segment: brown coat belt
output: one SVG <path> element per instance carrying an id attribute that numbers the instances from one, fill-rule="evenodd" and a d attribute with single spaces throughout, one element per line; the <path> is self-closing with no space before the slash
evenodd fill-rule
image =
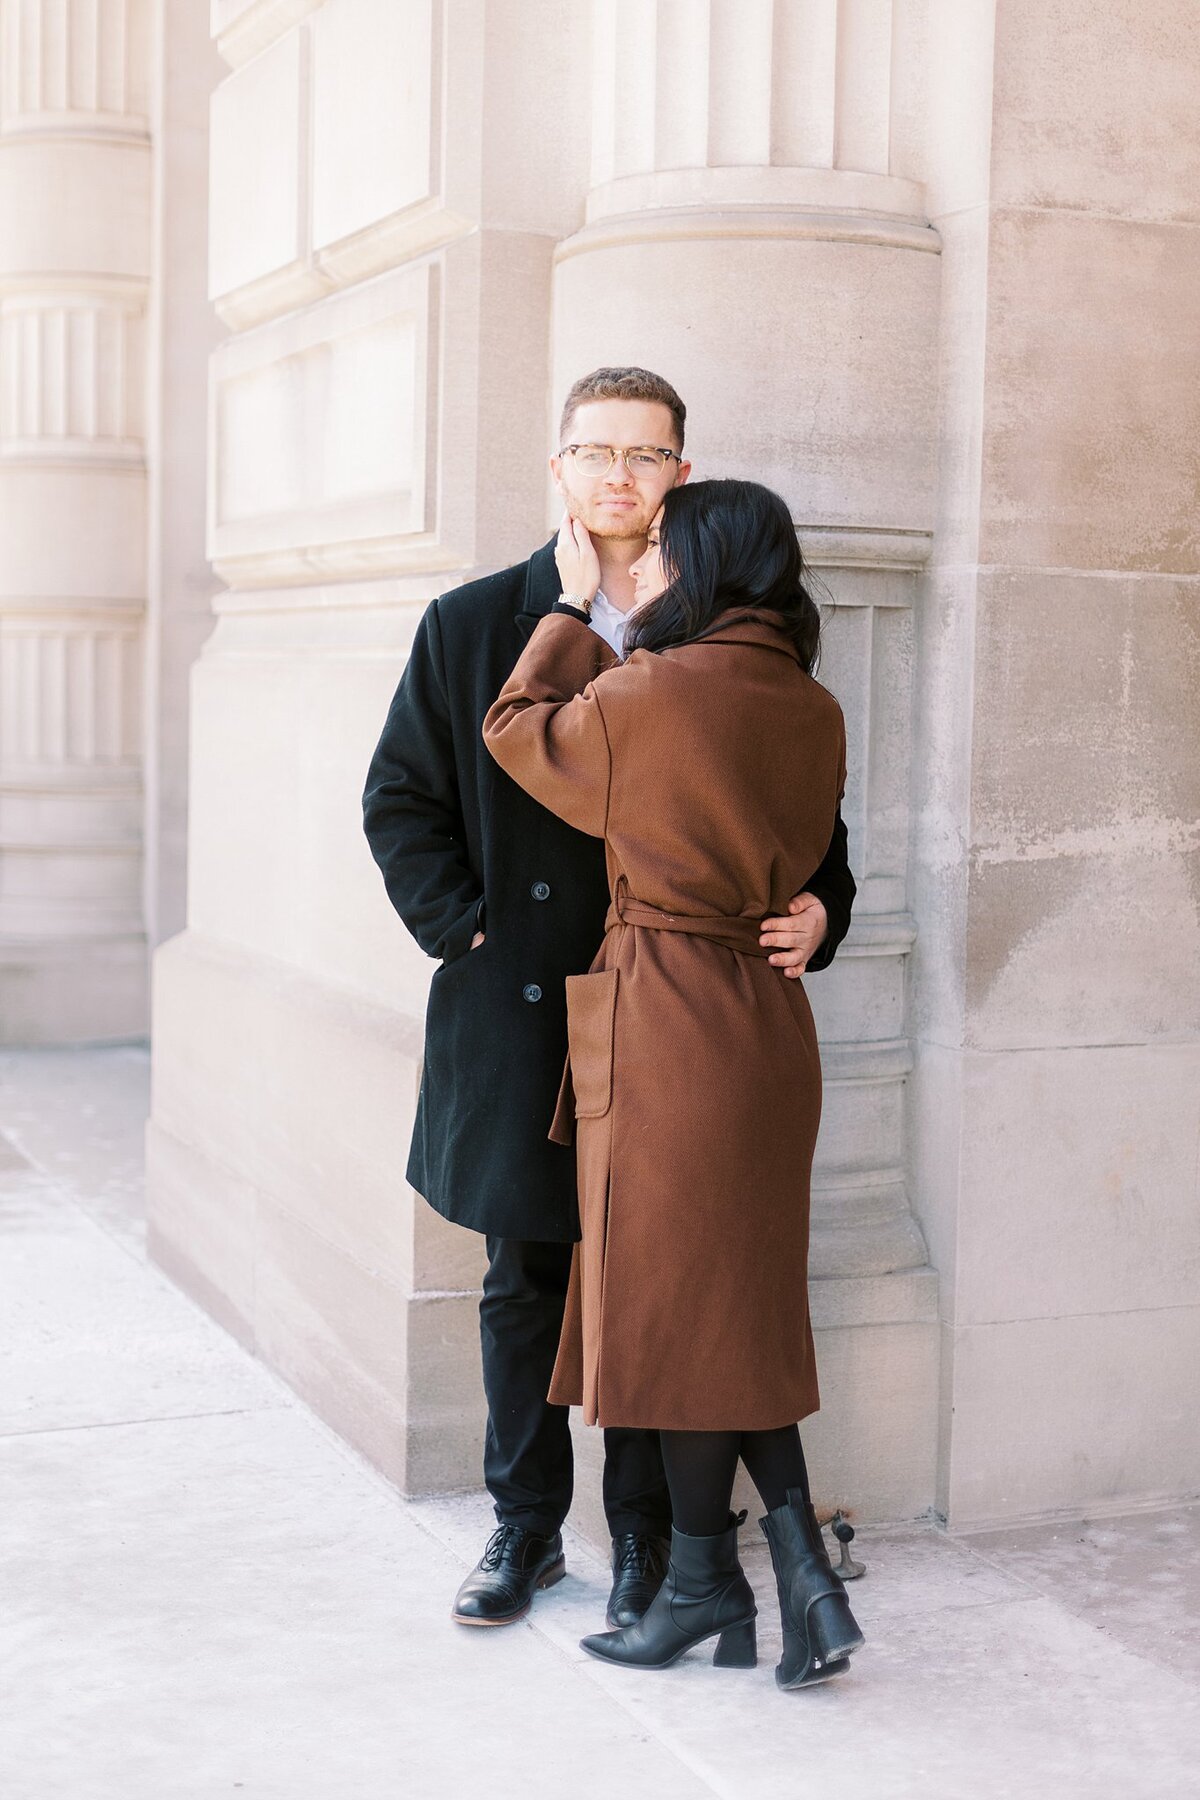
<path id="1" fill-rule="evenodd" d="M 772 947 L 760 945 L 761 920 L 735 917 L 676 915 L 664 912 L 628 895 L 621 877 L 605 921 L 606 932 L 621 924 L 625 924 L 700 936 L 740 952 L 766 958 L 773 953 Z"/>

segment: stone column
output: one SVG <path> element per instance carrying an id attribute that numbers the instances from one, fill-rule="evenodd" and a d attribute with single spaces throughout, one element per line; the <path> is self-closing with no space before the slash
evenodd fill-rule
<path id="1" fill-rule="evenodd" d="M 822 1409 L 808 1428 L 822 1499 L 884 1517 L 914 1514 L 933 1502 L 937 1376 L 936 1280 L 906 1190 L 905 1089 L 911 1058 L 905 1019 L 905 967 L 915 934 L 907 900 L 914 596 L 933 530 L 939 238 L 925 220 L 922 190 L 889 155 L 893 8 L 876 0 L 620 0 L 594 9 L 592 166 L 586 226 L 558 248 L 555 273 L 554 390 L 597 363 L 642 362 L 669 377 L 687 401 L 694 476 L 734 474 L 766 481 L 790 500 L 804 550 L 831 592 L 822 675 L 847 712 L 850 772 L 845 808 L 859 893 L 854 924 L 834 969 L 807 982 L 822 1041 L 827 1095 L 814 1184 L 811 1294 L 822 1376 Z"/>
<path id="2" fill-rule="evenodd" d="M 193 679 L 188 928 L 161 949 L 155 963 L 154 1114 L 148 1142 L 151 1252 L 355 1445 L 410 1491 L 479 1484 L 483 1411 L 477 1317 L 482 1240 L 444 1224 L 403 1182 L 418 1081 L 428 964 L 392 912 L 361 832 L 360 797 L 368 761 L 423 606 L 443 588 L 525 555 L 542 539 L 551 255 L 555 241 L 579 222 L 586 143 L 572 129 L 582 45 L 551 0 L 501 10 L 480 0 L 216 0 L 212 16 L 224 73 L 211 101 L 210 290 L 226 334 L 211 360 L 208 554 L 226 587 Z M 528 120 L 551 154 L 528 155 Z"/>
<path id="3" fill-rule="evenodd" d="M 144 0 L 1 0 L 0 47 L 0 1041 L 34 1042 L 115 1038 L 141 1034 L 146 1026 L 146 975 L 141 888 L 141 639 L 145 589 L 144 326 L 149 267 L 150 178 L 148 8 Z"/>

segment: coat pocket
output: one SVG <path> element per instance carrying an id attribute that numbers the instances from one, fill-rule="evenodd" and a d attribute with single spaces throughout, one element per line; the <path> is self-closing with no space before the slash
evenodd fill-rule
<path id="1" fill-rule="evenodd" d="M 598 1118 L 607 1113 L 611 1105 L 618 970 L 613 969 L 566 978 L 570 1067 L 578 1118 Z"/>

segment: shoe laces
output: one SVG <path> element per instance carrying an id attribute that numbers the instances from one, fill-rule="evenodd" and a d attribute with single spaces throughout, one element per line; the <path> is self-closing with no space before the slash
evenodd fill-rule
<path id="1" fill-rule="evenodd" d="M 502 1524 L 494 1532 L 486 1545 L 479 1566 L 490 1570 L 497 1568 L 504 1559 L 513 1538 L 520 1539 L 524 1534 L 521 1527 L 509 1524 Z"/>
<path id="2" fill-rule="evenodd" d="M 646 1576 L 650 1571 L 654 1555 L 655 1546 L 648 1536 L 630 1534 L 621 1541 L 617 1559 L 617 1573 L 633 1572 L 642 1577 Z"/>

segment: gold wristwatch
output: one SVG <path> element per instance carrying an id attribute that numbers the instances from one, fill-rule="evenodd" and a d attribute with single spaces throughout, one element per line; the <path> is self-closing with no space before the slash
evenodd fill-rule
<path id="1" fill-rule="evenodd" d="M 564 592 L 559 595 L 557 604 L 568 606 L 582 614 L 584 618 L 590 620 L 593 602 L 591 598 L 571 593 Z"/>

